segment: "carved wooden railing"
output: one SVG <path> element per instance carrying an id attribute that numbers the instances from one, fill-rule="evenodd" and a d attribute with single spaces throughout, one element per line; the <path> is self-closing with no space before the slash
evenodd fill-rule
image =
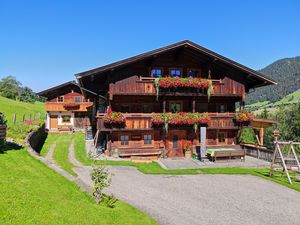
<path id="1" fill-rule="evenodd" d="M 88 111 L 91 106 L 92 108 L 93 102 L 83 102 L 77 103 L 73 101 L 68 101 L 70 102 L 46 102 L 45 105 L 46 111 Z"/>
<path id="2" fill-rule="evenodd" d="M 126 120 L 126 124 L 125 128 L 121 128 L 121 129 L 134 130 L 148 130 L 153 129 L 151 121 L 153 113 L 124 113 L 123 115 L 125 116 Z M 235 113 L 208 113 L 210 119 L 208 123 L 208 127 L 215 128 L 231 128 L 236 127 L 233 120 Z M 103 118 L 105 114 L 101 113 L 98 113 L 97 116 L 98 120 L 97 121 L 97 128 L 101 130 L 111 130 L 107 128 L 106 128 L 104 124 Z M 118 130 L 120 128 L 114 128 Z"/>
<path id="3" fill-rule="evenodd" d="M 119 94 L 126 95 L 155 95 L 154 78 L 150 77 L 132 76 L 132 77 L 109 84 L 109 91 L 110 99 L 112 99 L 114 95 L 121 95 Z M 213 95 L 233 95 L 244 96 L 245 92 L 244 85 L 237 82 L 226 77 L 224 79 L 216 80 L 211 80 L 213 85 Z M 177 94 L 184 95 L 198 95 L 203 93 L 187 92 Z M 160 94 L 168 95 L 169 94 L 173 95 L 175 93 L 160 92 Z"/>
<path id="4" fill-rule="evenodd" d="M 235 117 L 235 113 L 231 113 L 227 112 L 225 113 L 209 113 L 209 115 L 210 119 L 208 123 L 208 127 L 215 128 L 231 128 L 236 127 L 235 122 L 234 124 L 233 118 Z"/>

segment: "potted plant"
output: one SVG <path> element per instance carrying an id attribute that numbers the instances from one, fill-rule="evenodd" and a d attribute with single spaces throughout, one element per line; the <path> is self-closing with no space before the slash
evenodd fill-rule
<path id="1" fill-rule="evenodd" d="M 184 142 L 183 140 L 183 150 L 186 158 L 191 158 L 192 156 L 192 142 L 190 141 L 185 140 Z"/>

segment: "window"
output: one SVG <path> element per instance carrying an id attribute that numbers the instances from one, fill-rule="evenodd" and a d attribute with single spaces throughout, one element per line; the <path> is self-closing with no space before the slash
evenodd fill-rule
<path id="1" fill-rule="evenodd" d="M 169 110 L 173 113 L 177 113 L 182 111 L 182 104 L 179 102 L 170 102 L 170 109 Z"/>
<path id="2" fill-rule="evenodd" d="M 70 123 L 71 121 L 71 116 L 69 115 L 63 115 L 62 118 L 62 122 L 65 123 Z"/>
<path id="3" fill-rule="evenodd" d="M 151 71 L 151 76 L 154 77 L 161 77 L 162 75 L 162 69 L 160 68 L 153 68 Z"/>
<path id="4" fill-rule="evenodd" d="M 200 69 L 189 69 L 187 70 L 187 74 L 190 78 L 190 76 L 193 77 L 199 77 L 200 75 Z"/>
<path id="5" fill-rule="evenodd" d="M 224 132 L 219 132 L 218 135 L 218 142 L 221 143 L 225 143 L 226 141 L 226 133 Z"/>
<path id="6" fill-rule="evenodd" d="M 76 96 L 75 95 L 74 100 L 76 103 L 80 103 L 81 101 L 81 96 Z"/>
<path id="7" fill-rule="evenodd" d="M 178 142 L 178 136 L 176 135 L 174 135 L 172 139 L 173 147 L 174 149 L 179 147 Z"/>
<path id="8" fill-rule="evenodd" d="M 180 69 L 170 69 L 170 76 L 173 77 L 181 77 L 182 73 L 182 70 Z"/>
<path id="9" fill-rule="evenodd" d="M 152 135 L 150 134 L 145 134 L 144 137 L 144 145 L 151 145 L 152 143 Z"/>
<path id="10" fill-rule="evenodd" d="M 122 135 L 120 136 L 121 144 L 122 145 L 128 145 L 129 143 L 129 135 Z"/>
<path id="11" fill-rule="evenodd" d="M 222 105 L 219 105 L 219 111 L 220 113 L 224 113 L 226 108 L 224 104 L 220 104 Z"/>
<path id="12" fill-rule="evenodd" d="M 59 96 L 57 99 L 57 102 L 64 102 L 64 97 L 63 96 Z"/>

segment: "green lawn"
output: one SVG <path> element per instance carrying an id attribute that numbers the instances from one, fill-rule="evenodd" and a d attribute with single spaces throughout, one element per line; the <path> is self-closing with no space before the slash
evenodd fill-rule
<path id="1" fill-rule="evenodd" d="M 29 120 L 29 114 L 31 114 L 31 120 L 34 120 L 34 124 L 39 124 L 44 121 L 45 117 L 45 103 L 37 102 L 33 104 L 29 103 L 22 102 L 6 98 L 0 96 L 0 112 L 4 113 L 6 118 L 8 127 L 7 132 L 7 137 L 12 137 L 16 141 L 20 143 L 24 142 L 27 135 L 30 131 L 38 127 L 34 125 L 26 124 L 22 122 L 23 116 L 25 113 L 25 120 Z M 13 123 L 13 116 L 16 112 L 16 124 Z M 40 119 L 37 119 L 37 113 L 40 113 Z"/>
<path id="2" fill-rule="evenodd" d="M 17 122 L 23 121 L 22 120 L 23 114 L 26 114 L 26 119 L 29 119 L 29 114 L 33 114 L 34 113 L 35 115 L 39 112 L 44 119 L 45 117 L 45 104 L 41 102 L 37 102 L 33 104 L 29 103 L 22 102 L 10 99 L 0 96 L 0 103 L 1 101 L 0 108 L 0 112 L 4 113 L 8 122 L 8 127 L 12 126 L 13 124 L 13 114 L 16 113 L 17 118 L 16 116 Z"/>
<path id="3" fill-rule="evenodd" d="M 76 225 L 87 224 L 91 225 L 98 224 L 106 224 L 110 225 L 117 224 L 123 225 L 156 224 L 156 222 L 146 215 L 138 210 L 120 201 L 117 202 L 117 207 L 112 209 L 101 205 L 97 205 L 91 197 L 79 190 L 77 186 L 29 155 L 24 148 L 21 150 L 10 150 L 0 155 L 0 212 L 1 224 L 12 225 L 24 224 L 39 225 L 62 225 L 69 224 Z"/>
<path id="4" fill-rule="evenodd" d="M 71 169 L 75 167 L 72 163 L 70 163 L 68 158 L 69 150 L 71 143 L 74 139 L 75 134 L 58 134 L 60 135 L 55 135 L 57 138 L 55 139 L 56 145 L 54 151 L 53 158 L 56 163 L 63 169 L 73 175 L 76 176 L 76 173 Z M 52 138 L 52 134 L 47 135 Z"/>
<path id="5" fill-rule="evenodd" d="M 42 156 L 46 156 L 46 154 L 47 154 L 50 147 L 53 143 L 56 143 L 57 138 L 61 135 L 59 134 L 48 134 L 47 139 L 46 139 L 40 152 L 40 153 Z"/>

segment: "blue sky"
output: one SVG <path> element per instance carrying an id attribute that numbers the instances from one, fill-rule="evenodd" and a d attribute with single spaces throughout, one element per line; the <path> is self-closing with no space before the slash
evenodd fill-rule
<path id="1" fill-rule="evenodd" d="M 300 55 L 300 0 L 274 0 L 240 1 L 236 0 L 188 1 L 164 0 L 156 1 L 107 1 L 45 0 L 29 1 L 0 0 L 0 78 L 8 75 L 12 75 L 35 91 L 39 91 L 63 82 L 74 79 L 74 74 L 103 65 L 169 44 L 186 39 L 190 40 L 254 69 L 260 69 L 278 59 Z"/>

